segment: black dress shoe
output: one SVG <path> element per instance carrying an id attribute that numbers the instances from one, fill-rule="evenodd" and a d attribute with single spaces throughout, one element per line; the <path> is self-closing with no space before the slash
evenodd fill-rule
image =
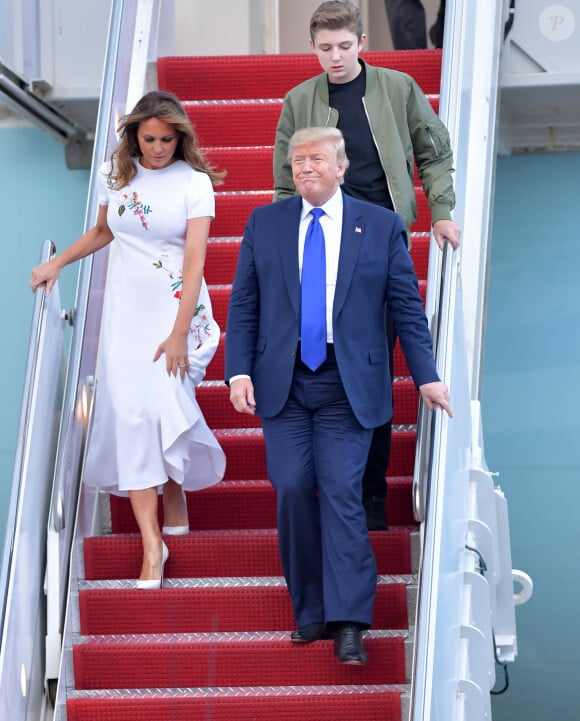
<path id="1" fill-rule="evenodd" d="M 328 638 L 325 625 L 324 623 L 313 623 L 302 627 L 291 633 L 291 641 L 294 643 L 308 644 L 316 641 Z"/>
<path id="2" fill-rule="evenodd" d="M 362 665 L 368 663 L 368 656 L 364 648 L 361 629 L 356 624 L 344 624 L 337 629 L 334 638 L 334 652 L 340 663 L 354 665 Z"/>
<path id="3" fill-rule="evenodd" d="M 380 496 L 370 496 L 363 499 L 367 528 L 369 531 L 380 530 L 388 530 L 388 525 L 386 511 L 385 498 Z"/>

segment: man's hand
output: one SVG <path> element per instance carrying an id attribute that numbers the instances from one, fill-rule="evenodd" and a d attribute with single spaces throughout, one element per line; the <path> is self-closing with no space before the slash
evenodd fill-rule
<path id="1" fill-rule="evenodd" d="M 438 220 L 433 224 L 432 229 L 435 239 L 439 248 L 443 250 L 445 242 L 449 242 L 454 250 L 458 248 L 460 243 L 461 231 L 460 227 L 451 220 Z"/>
<path id="2" fill-rule="evenodd" d="M 230 383 L 230 400 L 237 412 L 254 415 L 256 406 L 254 395 L 254 389 L 252 381 L 248 378 L 239 378 Z"/>
<path id="3" fill-rule="evenodd" d="M 454 417 L 449 402 L 449 394 L 447 386 L 443 383 L 439 381 L 419 385 L 419 391 L 423 400 L 427 406 L 429 410 L 440 408 L 446 411 L 449 417 Z"/>

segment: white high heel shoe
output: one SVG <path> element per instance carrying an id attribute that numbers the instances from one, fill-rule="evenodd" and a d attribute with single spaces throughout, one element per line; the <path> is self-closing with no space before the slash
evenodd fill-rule
<path id="1" fill-rule="evenodd" d="M 190 531 L 189 525 L 182 525 L 180 526 L 163 526 L 162 530 L 162 534 L 167 535 L 174 536 L 187 535 Z"/>
<path id="2" fill-rule="evenodd" d="M 169 552 L 166 544 L 162 541 L 162 550 L 161 573 L 159 579 L 141 580 L 137 580 L 136 584 L 136 588 L 140 590 L 156 590 L 163 587 L 164 568 L 169 556 Z"/>

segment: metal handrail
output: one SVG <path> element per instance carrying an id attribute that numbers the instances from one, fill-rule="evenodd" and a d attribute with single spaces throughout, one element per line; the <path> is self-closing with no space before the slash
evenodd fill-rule
<path id="1" fill-rule="evenodd" d="M 413 511 L 415 520 L 419 523 L 423 523 L 425 519 L 429 487 L 429 477 L 431 465 L 431 455 L 433 443 L 433 426 L 432 421 L 433 415 L 421 399 L 418 408 L 417 435 L 412 489 Z M 430 306 L 436 305 L 436 312 L 432 313 L 429 325 L 433 341 L 433 346 L 435 358 L 439 358 L 440 337 L 442 320 L 448 318 L 448 309 L 442 307 L 443 289 L 449 286 L 454 265 L 453 260 L 450 256 L 453 252 L 447 244 L 441 254 L 437 249 L 434 263 L 430 262 L 429 267 L 430 286 L 432 301 L 428 301 Z M 432 241 L 431 250 L 437 246 Z M 433 279 L 439 277 L 439 282 Z M 433 270 L 432 265 L 436 266 Z"/>
<path id="2" fill-rule="evenodd" d="M 18 514 L 23 476 L 25 455 L 28 447 L 31 412 L 33 408 L 34 389 L 39 359 L 40 342 L 47 304 L 47 298 L 43 288 L 39 288 L 35 293 L 32 317 L 30 338 L 24 380 L 23 400 L 20 413 L 10 498 L 7 515 L 5 538 L 2 563 L 0 571 L 0 588 L 2 592 L 0 600 L 0 625 L 2 645 L 5 641 L 4 624 L 6 617 L 6 607 L 13 548 L 14 542 L 14 535 Z M 52 240 L 45 240 L 42 245 L 39 262 L 46 262 L 52 258 L 56 251 L 56 247 Z"/>
<path id="3" fill-rule="evenodd" d="M 46 540 L 43 530 L 48 513 L 57 433 L 57 422 L 61 411 L 65 342 L 63 313 L 60 306 L 59 287 L 56 283 L 48 296 L 43 288 L 36 291 L 23 393 L 2 568 L 2 640 L 0 650 L 0 717 L 9 717 L 19 721 L 27 717 L 27 708 L 40 707 L 44 674 L 44 655 L 37 650 L 42 643 L 43 626 L 37 622 L 44 614 L 45 602 L 43 580 L 46 555 Z M 54 243 L 46 241 L 41 252 L 41 262 L 48 261 L 55 252 Z"/>

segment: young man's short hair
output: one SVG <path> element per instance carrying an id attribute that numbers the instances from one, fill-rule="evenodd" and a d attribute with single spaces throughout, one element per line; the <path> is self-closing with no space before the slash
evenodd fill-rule
<path id="1" fill-rule="evenodd" d="M 314 42 L 316 34 L 321 30 L 335 30 L 346 29 L 350 32 L 356 35 L 359 41 L 363 33 L 360 11 L 358 7 L 348 0 L 328 0 L 320 5 L 311 17 L 310 24 L 310 38 Z"/>

